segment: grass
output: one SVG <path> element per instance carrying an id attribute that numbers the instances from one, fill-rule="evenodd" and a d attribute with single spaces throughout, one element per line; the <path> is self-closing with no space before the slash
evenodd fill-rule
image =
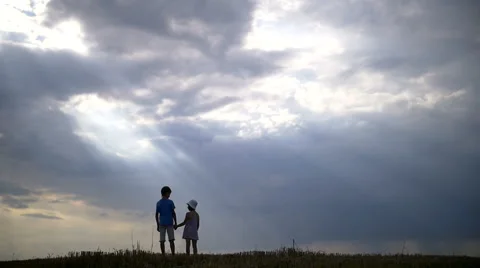
<path id="1" fill-rule="evenodd" d="M 258 251 L 230 254 L 188 256 L 181 253 L 175 256 L 162 256 L 158 254 L 145 251 L 131 250 L 120 250 L 113 252 L 74 252 L 62 257 L 51 257 L 43 259 L 33 259 L 29 260 L 0 262 L 0 267 L 6 268 L 11 267 L 103 267 L 139 267 L 143 268 L 160 267 L 164 268 L 177 267 L 196 267 L 200 268 L 215 267 L 221 268 L 234 267 L 250 268 L 313 267 L 366 267 L 370 268 L 381 267 L 426 267 L 475 268 L 480 267 L 480 258 L 456 256 L 399 255 L 361 255 L 327 254 L 289 249 L 280 249 L 282 250 L 268 252 Z"/>

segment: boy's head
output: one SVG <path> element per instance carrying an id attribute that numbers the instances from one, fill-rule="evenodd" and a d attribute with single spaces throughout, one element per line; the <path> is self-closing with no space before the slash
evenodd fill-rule
<path id="1" fill-rule="evenodd" d="M 171 191 L 170 187 L 166 186 L 165 186 L 161 189 L 161 193 L 162 197 L 169 198 L 172 191 Z"/>

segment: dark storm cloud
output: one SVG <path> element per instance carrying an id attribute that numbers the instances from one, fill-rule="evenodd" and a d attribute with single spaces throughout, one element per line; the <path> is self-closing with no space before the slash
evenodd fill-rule
<path id="1" fill-rule="evenodd" d="M 168 54 L 167 62 L 159 63 L 165 60 L 163 57 L 155 59 L 154 66 L 142 66 L 143 71 L 151 70 L 143 78 L 158 76 L 160 72 L 166 70 L 177 75 L 195 76 L 200 74 L 217 73 L 225 74 L 247 78 L 255 78 L 269 74 L 278 69 L 275 62 L 289 56 L 288 52 L 243 51 L 236 49 L 242 42 L 245 34 L 249 31 L 254 5 L 253 1 L 245 0 L 230 2 L 212 0 L 192 1 L 188 0 L 176 1 L 147 1 L 140 4 L 132 2 L 110 1 L 86 1 L 82 2 L 66 0 L 55 0 L 49 2 L 47 24 L 57 23 L 67 19 L 72 18 L 80 20 L 85 29 L 87 38 L 101 49 L 114 54 L 130 54 L 137 51 L 149 51 L 155 54 Z M 175 22 L 182 23 L 189 23 L 182 28 L 193 29 L 198 33 L 175 32 Z M 189 55 L 198 51 L 204 58 L 197 59 L 175 57 L 175 53 Z M 194 95 L 206 85 L 200 85 L 200 88 L 194 88 L 188 92 Z M 167 96 L 171 92 L 162 92 Z M 166 91 L 174 91 L 170 87 Z"/>
<path id="2" fill-rule="evenodd" d="M 35 192 L 22 187 L 15 183 L 7 181 L 0 181 L 0 197 L 3 204 L 11 208 L 20 209 L 24 209 L 29 207 L 29 204 L 36 202 L 38 200 L 35 196 Z M 7 178 L 2 178 L 5 179 Z"/>
<path id="3" fill-rule="evenodd" d="M 85 1 L 55 0 L 48 3 L 48 24 L 56 23 L 65 19 L 73 18 L 81 20 L 85 26 L 89 39 L 101 48 L 110 51 L 117 51 L 126 52 L 138 49 L 158 38 L 179 39 L 194 42 L 204 53 L 209 54 L 219 51 L 224 51 L 230 46 L 240 42 L 242 37 L 249 29 L 249 23 L 254 6 L 252 1 L 222 1 L 210 0 L 192 1 L 188 0 L 174 1 L 145 1 L 140 4 L 135 2 L 107 1 Z M 187 26 L 201 28 L 195 32 L 176 32 L 173 23 L 194 23 Z M 206 29 L 202 29 L 197 23 L 204 25 Z M 131 39 L 134 36 L 138 38 Z"/>
<path id="4" fill-rule="evenodd" d="M 1 104 L 5 101 L 6 105 L 13 100 L 24 102 L 44 97 L 49 97 L 57 99 L 63 99 L 76 94 L 99 92 L 109 92 L 112 88 L 121 89 L 140 82 L 137 78 L 143 79 L 141 68 L 149 62 L 128 62 L 109 57 L 98 57 L 94 59 L 83 57 L 68 51 L 40 50 L 33 50 L 22 46 L 5 44 L 0 48 L 0 71 L 2 94 Z"/>
<path id="5" fill-rule="evenodd" d="M 0 181 L 0 195 L 4 195 L 6 194 L 18 196 L 24 196 L 32 194 L 32 191 L 31 191 L 13 183 L 5 181 Z"/>
<path id="6" fill-rule="evenodd" d="M 43 219 L 52 220 L 63 220 L 62 218 L 55 216 L 48 215 L 40 213 L 28 213 L 26 214 L 21 214 L 21 216 L 33 218 Z"/>
<path id="7" fill-rule="evenodd" d="M 419 215 L 434 215 L 438 218 L 451 219 L 457 223 L 456 229 L 450 229 L 451 222 L 436 223 L 439 236 L 457 232 L 475 236 L 479 235 L 475 226 L 480 220 L 474 212 L 479 210 L 476 192 L 480 186 L 475 176 L 479 171 L 475 164 L 479 158 L 478 147 L 466 152 L 461 147 L 469 144 L 456 135 L 445 135 L 443 141 L 430 141 L 411 131 L 404 133 L 402 139 L 394 130 L 375 135 L 380 129 L 356 130 L 349 129 L 350 134 L 339 132 L 325 133 L 326 138 L 313 144 L 304 137 L 295 139 L 272 142 L 258 141 L 251 144 L 238 144 L 228 151 L 208 154 L 215 159 L 206 159 L 203 164 L 214 163 L 217 173 L 224 178 L 221 184 L 235 193 L 228 195 L 235 210 L 255 206 L 266 216 L 277 215 L 274 221 L 282 231 L 290 228 L 304 239 L 346 237 L 368 238 L 397 238 L 404 235 L 419 236 L 427 233 L 423 226 L 408 220 L 425 219 L 430 224 L 429 218 Z M 288 179 L 279 185 L 268 179 L 273 173 Z M 303 217 L 309 219 L 304 224 L 312 228 L 297 229 L 295 222 Z M 450 127 L 444 125 L 427 131 L 424 135 L 433 136 L 436 131 L 444 131 Z M 318 229 L 321 235 L 308 237 L 311 231 L 302 234 L 302 230 L 311 230 Z M 397 221 L 389 221 L 396 215 L 405 220 L 401 228 Z M 234 167 L 244 171 L 235 175 L 230 172 Z M 374 231 L 379 228 L 384 228 L 385 232 Z M 463 215 L 460 219 L 450 215 Z M 467 139 L 471 140 L 476 138 L 472 135 Z M 285 215 L 292 216 L 282 220 Z M 268 181 L 263 186 L 261 181 Z"/>
<path id="8" fill-rule="evenodd" d="M 37 199 L 31 198 L 23 198 L 15 196 L 6 195 L 2 195 L 1 197 L 2 203 L 11 208 L 19 209 L 23 209 L 28 208 L 30 203 L 33 203 L 37 201 Z"/>

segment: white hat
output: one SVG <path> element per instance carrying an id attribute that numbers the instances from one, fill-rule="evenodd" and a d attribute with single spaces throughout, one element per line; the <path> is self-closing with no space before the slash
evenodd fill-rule
<path id="1" fill-rule="evenodd" d="M 189 205 L 191 208 L 196 209 L 196 207 L 198 204 L 199 203 L 195 200 L 193 199 L 191 200 L 186 204 Z"/>

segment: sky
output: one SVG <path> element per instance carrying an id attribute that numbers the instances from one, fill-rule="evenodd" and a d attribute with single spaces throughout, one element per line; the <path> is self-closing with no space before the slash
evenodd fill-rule
<path id="1" fill-rule="evenodd" d="M 70 251 L 128 249 L 138 241 L 143 249 L 159 251 L 158 232 L 153 232 L 155 205 L 165 184 L 171 187 L 179 221 L 187 211 L 185 202 L 196 198 L 201 221 L 199 251 L 217 253 L 261 249 L 274 249 L 294 244 L 305 249 L 345 253 L 407 253 L 480 255 L 480 135 L 480 3 L 475 0 L 415 0 L 393 1 L 371 0 L 235 0 L 142 0 L 82 0 L 3 0 L 0 5 L 0 258 L 6 260 L 66 254 Z M 176 231 L 178 252 L 184 251 L 180 228 Z"/>

